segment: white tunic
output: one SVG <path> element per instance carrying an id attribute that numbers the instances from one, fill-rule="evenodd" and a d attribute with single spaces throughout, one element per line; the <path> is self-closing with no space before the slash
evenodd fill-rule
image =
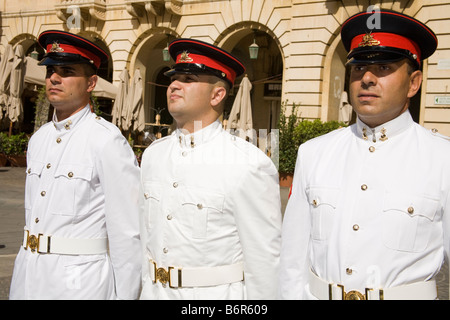
<path id="1" fill-rule="evenodd" d="M 355 290 L 364 293 L 365 288 L 385 288 L 432 279 L 438 272 L 449 249 L 450 179 L 450 142 L 414 123 L 408 110 L 395 119 L 372 130 L 359 120 L 353 125 L 314 139 L 300 146 L 296 166 L 292 191 L 284 216 L 280 279 L 280 293 L 282 298 L 289 299 L 312 298 L 308 289 L 308 271 L 310 267 L 323 280 L 344 286 L 346 291 Z"/>
<path id="2" fill-rule="evenodd" d="M 138 299 L 140 286 L 141 254 L 139 234 L 138 202 L 139 180 L 139 169 L 134 155 L 126 140 L 115 126 L 90 112 L 89 105 L 82 110 L 61 122 L 50 122 L 39 129 L 30 139 L 27 156 L 27 174 L 25 196 L 25 223 L 31 234 L 37 235 L 41 233 L 65 238 L 90 239 L 108 237 L 110 254 L 78 255 L 40 254 L 21 248 L 15 262 L 10 294 L 10 299 Z"/>
<path id="3" fill-rule="evenodd" d="M 141 220 L 141 237 L 144 251 L 142 299 L 276 299 L 280 248 L 281 218 L 278 173 L 271 159 L 253 145 L 224 131 L 217 120 L 209 126 L 193 134 L 185 135 L 178 129 L 172 135 L 156 141 L 144 152 L 141 168 L 142 198 L 144 204 Z M 225 266 L 244 262 L 245 281 L 206 287 L 170 288 L 158 282 L 153 283 L 149 273 L 149 259 L 156 261 L 157 265 L 166 269 L 170 266 L 188 268 Z"/>

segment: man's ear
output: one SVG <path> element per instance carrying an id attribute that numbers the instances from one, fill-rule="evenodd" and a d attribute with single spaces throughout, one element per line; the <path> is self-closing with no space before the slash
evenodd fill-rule
<path id="1" fill-rule="evenodd" d="M 88 78 L 88 87 L 87 92 L 92 92 L 94 89 L 98 80 L 98 76 L 97 75 L 93 75 Z"/>
<path id="2" fill-rule="evenodd" d="M 408 98 L 412 98 L 419 90 L 421 86 L 423 77 L 422 72 L 419 70 L 415 70 L 410 76 L 410 82 L 408 94 Z"/>
<path id="3" fill-rule="evenodd" d="M 225 87 L 218 85 L 220 86 L 215 86 L 212 91 L 211 100 L 211 106 L 215 107 L 221 103 L 226 97 L 227 91 Z"/>

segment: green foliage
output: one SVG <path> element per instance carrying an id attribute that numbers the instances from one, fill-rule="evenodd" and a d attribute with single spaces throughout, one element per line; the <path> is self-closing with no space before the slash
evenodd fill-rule
<path id="1" fill-rule="evenodd" d="M 24 155 L 26 152 L 28 143 L 28 139 L 24 132 L 16 135 L 11 135 L 10 137 L 5 133 L 0 133 L 0 153 L 3 153 L 7 155 Z"/>
<path id="2" fill-rule="evenodd" d="M 298 145 L 295 139 L 294 131 L 300 120 L 296 112 L 296 106 L 294 103 L 292 109 L 292 113 L 286 118 L 286 105 L 282 104 L 278 125 L 279 133 L 279 172 L 286 173 L 293 173 L 294 171 L 297 151 L 298 149 Z"/>
<path id="3" fill-rule="evenodd" d="M 4 151 L 5 147 L 4 144 L 6 143 L 5 138 L 7 138 L 7 135 L 5 133 L 1 132 L 0 133 L 0 154 L 4 154 L 6 152 Z"/>
<path id="4" fill-rule="evenodd" d="M 93 92 L 91 94 L 90 101 L 93 108 L 93 111 L 97 116 L 101 116 L 102 115 L 102 111 L 100 109 L 100 105 L 99 105 L 97 97 L 95 96 Z"/>
<path id="5" fill-rule="evenodd" d="M 279 130 L 279 172 L 284 173 L 292 173 L 294 172 L 298 149 L 301 144 L 309 140 L 330 132 L 341 127 L 345 127 L 346 124 L 336 121 L 323 122 L 318 119 L 311 121 L 300 118 L 297 114 L 297 107 L 294 103 L 292 109 L 292 114 L 287 118 L 285 114 L 286 110 L 285 105 L 283 105 L 280 114 L 279 122 L 278 126 Z"/>

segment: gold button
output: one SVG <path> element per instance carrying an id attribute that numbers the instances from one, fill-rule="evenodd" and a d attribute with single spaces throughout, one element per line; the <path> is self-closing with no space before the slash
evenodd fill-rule
<path id="1" fill-rule="evenodd" d="M 41 194 L 42 198 L 43 197 L 46 195 L 46 191 L 42 191 Z"/>
<path id="2" fill-rule="evenodd" d="M 32 168 L 28 169 L 28 174 L 32 173 L 31 172 L 31 169 Z"/>
<path id="3" fill-rule="evenodd" d="M 62 142 L 61 141 L 61 138 L 57 138 L 56 141 L 58 143 Z"/>
<path id="4" fill-rule="evenodd" d="M 346 268 L 346 273 L 349 275 L 351 275 L 353 271 L 351 268 Z"/>
<path id="5" fill-rule="evenodd" d="M 167 248 L 163 248 L 163 252 L 166 253 L 168 253 L 168 249 Z"/>
<path id="6" fill-rule="evenodd" d="M 69 178 L 72 178 L 74 174 L 72 173 L 74 172 L 69 172 L 68 175 Z"/>
<path id="7" fill-rule="evenodd" d="M 170 215 L 167 215 L 167 220 L 172 220 L 173 216 L 172 218 L 172 215 L 168 214 Z"/>
<path id="8" fill-rule="evenodd" d="M 149 197 L 149 193 L 144 193 L 145 200 L 146 199 L 150 198 Z"/>
<path id="9" fill-rule="evenodd" d="M 95 118 L 96 120 L 100 120 L 102 118 L 100 116 L 96 116 Z"/>
<path id="10" fill-rule="evenodd" d="M 413 207 L 409 207 L 407 210 L 409 214 L 413 214 L 414 212 L 414 208 Z"/>
<path id="11" fill-rule="evenodd" d="M 51 168 L 51 164 L 49 162 L 46 166 L 47 169 L 50 169 Z"/>
<path id="12" fill-rule="evenodd" d="M 199 209 L 203 209 L 203 205 L 200 203 L 198 204 L 197 205 L 198 210 Z"/>
<path id="13" fill-rule="evenodd" d="M 39 222 L 39 218 L 36 218 L 35 221 L 35 223 L 38 223 Z"/>
<path id="14" fill-rule="evenodd" d="M 361 190 L 365 191 L 366 189 L 367 191 L 368 187 L 366 184 L 362 184 L 364 185 L 361 185 Z"/>
<path id="15" fill-rule="evenodd" d="M 358 231 L 359 229 L 359 225 L 355 224 L 354 226 L 353 224 L 353 229 L 354 231 Z"/>
<path id="16" fill-rule="evenodd" d="M 318 206 L 318 202 L 315 198 L 312 202 L 313 206 L 316 207 Z"/>
<path id="17" fill-rule="evenodd" d="M 177 188 L 178 187 L 178 183 L 176 182 L 174 182 L 173 185 L 174 188 Z"/>
<path id="18" fill-rule="evenodd" d="M 369 151 L 373 153 L 375 151 L 375 147 L 374 146 L 370 146 L 369 149 Z"/>

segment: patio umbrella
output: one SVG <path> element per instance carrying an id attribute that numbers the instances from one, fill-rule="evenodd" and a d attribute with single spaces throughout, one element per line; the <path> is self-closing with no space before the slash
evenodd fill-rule
<path id="1" fill-rule="evenodd" d="M 44 66 L 40 66 L 38 65 L 38 61 L 33 58 L 29 57 L 25 57 L 24 59 L 25 69 L 24 82 L 30 83 L 31 84 L 35 84 L 44 86 L 45 84 L 46 67 Z"/>
<path id="2" fill-rule="evenodd" d="M 97 97 L 107 98 L 111 99 L 115 99 L 117 95 L 118 91 L 118 88 L 110 82 L 106 80 L 101 77 L 98 77 L 97 83 L 93 91 L 94 95 Z"/>
<path id="3" fill-rule="evenodd" d="M 129 94 L 129 102 L 127 118 L 127 123 L 126 121 L 127 128 L 124 127 L 125 131 L 130 129 L 134 131 L 143 132 L 145 125 L 145 121 L 143 105 L 143 96 L 142 98 L 143 90 L 143 80 L 139 69 L 135 69 L 134 76 L 130 87 Z"/>
<path id="4" fill-rule="evenodd" d="M 229 118 L 227 124 L 227 130 L 234 129 L 239 131 L 239 136 L 243 138 L 248 137 L 252 142 L 255 137 L 253 135 L 252 111 L 251 106 L 251 99 L 250 92 L 253 86 L 246 75 L 242 80 L 231 110 Z"/>
<path id="5" fill-rule="evenodd" d="M 112 123 L 116 125 L 120 128 L 122 128 L 122 120 L 123 122 L 122 111 L 127 109 L 126 104 L 128 96 L 129 86 L 129 74 L 127 69 L 125 68 L 121 73 L 119 77 L 120 81 L 117 94 L 115 100 L 112 111 Z"/>
<path id="6" fill-rule="evenodd" d="M 10 90 L 8 112 L 8 116 L 12 123 L 20 121 L 23 117 L 23 111 L 22 94 L 24 87 L 24 75 L 25 71 L 24 64 L 24 50 L 22 45 L 17 45 L 15 49 L 14 54 L 13 66 L 11 71 L 10 82 Z"/>
<path id="7" fill-rule="evenodd" d="M 13 47 L 9 44 L 5 47 L 5 51 L 2 57 L 0 65 L 0 110 L 4 111 L 8 111 L 7 108 L 9 101 L 8 94 L 9 96 L 9 83 L 11 71 L 13 65 L 14 55 Z M 3 112 L 0 112 L 0 120 L 2 117 Z"/>
<path id="8" fill-rule="evenodd" d="M 339 107 L 339 115 L 338 117 L 340 122 L 344 122 L 345 124 L 349 124 L 352 114 L 352 106 L 349 104 L 348 99 L 348 95 L 346 91 L 342 91 Z"/>

